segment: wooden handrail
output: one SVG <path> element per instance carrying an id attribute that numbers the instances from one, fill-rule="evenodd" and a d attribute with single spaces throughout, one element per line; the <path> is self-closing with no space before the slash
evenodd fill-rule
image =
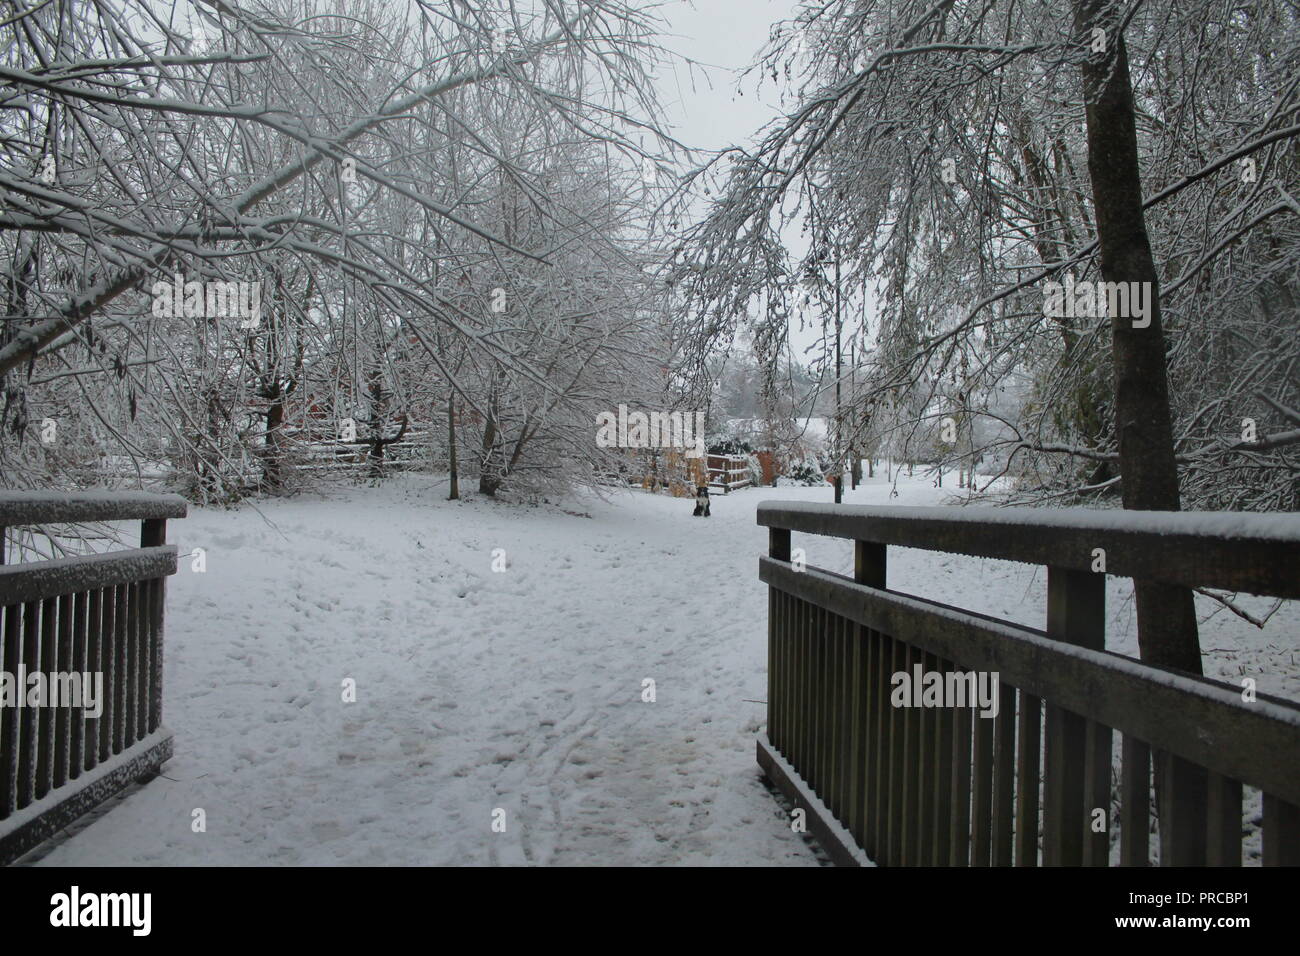
<path id="1" fill-rule="evenodd" d="M 1093 569 L 1096 549 L 1104 549 L 1105 573 L 1193 587 L 1209 587 L 1296 599 L 1300 592 L 1300 515 L 1027 508 L 840 506 L 795 502 L 762 502 L 758 507 L 759 525 L 812 534 L 1085 571 Z"/>
<path id="2" fill-rule="evenodd" d="M 80 492 L 0 491 L 0 527 L 79 521 L 103 521 L 182 518 L 187 514 L 188 503 L 181 496 L 136 492 Z"/>

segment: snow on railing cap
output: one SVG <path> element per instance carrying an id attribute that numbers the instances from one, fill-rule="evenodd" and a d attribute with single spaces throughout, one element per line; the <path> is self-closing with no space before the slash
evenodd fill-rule
<path id="1" fill-rule="evenodd" d="M 956 526 L 994 526 L 1041 529 L 1045 531 L 1067 529 L 1161 535 L 1192 535 L 1226 539 L 1252 539 L 1300 543 L 1300 514 L 1270 514 L 1247 512 L 1194 512 L 1148 511 L 1078 507 L 1050 508 L 975 506 L 947 507 L 837 505 L 833 503 L 769 500 L 758 504 L 758 524 L 781 527 L 783 515 L 844 518 L 848 524 L 860 520 L 894 522 L 936 522 Z"/>
<path id="2" fill-rule="evenodd" d="M 0 491 L 0 526 L 20 526 L 69 521 L 162 519 L 185 517 L 189 503 L 179 495 L 126 491 Z"/>

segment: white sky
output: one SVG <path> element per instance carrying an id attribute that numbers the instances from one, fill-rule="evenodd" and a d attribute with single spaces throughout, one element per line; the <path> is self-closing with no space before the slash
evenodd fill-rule
<path id="1" fill-rule="evenodd" d="M 752 64 L 764 47 L 776 22 L 792 17 L 801 0 L 669 0 L 657 11 L 668 24 L 660 43 L 668 50 L 701 65 L 696 67 L 679 61 L 664 68 L 657 79 L 670 133 L 690 148 L 717 150 L 731 145 L 752 145 L 760 128 L 785 111 L 779 102 L 777 87 L 770 81 L 761 85 L 756 95 L 757 76 L 751 73 L 737 92 L 741 73 Z M 791 325 L 791 338 L 797 358 L 805 362 L 804 350 L 816 341 L 819 333 L 811 329 L 800 330 L 797 318 Z M 804 247 L 802 236 L 788 235 L 787 241 L 797 255 Z"/>
<path id="2" fill-rule="evenodd" d="M 744 95 L 737 95 L 736 84 L 742 70 L 751 64 L 768 39 L 772 24 L 791 16 L 799 0 L 670 0 L 658 12 L 670 24 L 661 44 L 670 51 L 714 69 L 691 69 L 680 61 L 673 70 L 665 69 L 659 78 L 662 101 L 676 137 L 690 147 L 714 149 L 750 141 L 753 134 L 779 111 L 773 84 L 766 83 L 759 97 L 754 95 L 754 77 L 747 79 Z"/>

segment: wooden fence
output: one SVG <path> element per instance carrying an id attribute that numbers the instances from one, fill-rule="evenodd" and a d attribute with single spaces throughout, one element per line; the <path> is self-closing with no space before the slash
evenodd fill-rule
<path id="1" fill-rule="evenodd" d="M 974 508 L 900 508 L 774 503 L 760 504 L 758 522 L 770 529 L 770 554 L 760 560 L 760 578 L 769 585 L 768 727 L 758 744 L 758 760 L 768 777 L 807 814 L 808 827 L 838 863 L 894 865 L 1109 865 L 1114 827 L 1120 865 L 1148 864 L 1153 765 L 1159 787 L 1159 862 L 1163 865 L 1241 865 L 1243 785 L 1262 791 L 1262 864 L 1300 865 L 1300 706 L 1261 694 L 1249 702 L 1240 686 L 1146 665 L 1104 650 L 1105 574 L 1090 570 L 1101 547 L 1107 574 L 1183 585 L 1300 599 L 1300 516 Z M 888 544 L 1047 566 L 1046 629 L 1036 630 L 885 588 Z M 892 707 L 893 674 L 923 672 L 999 674 L 997 716 L 980 717 L 971 706 Z M 791 561 L 791 531 L 855 540 L 853 579 Z M 1120 735 L 1117 795 L 1112 793 L 1113 731 Z"/>
<path id="2" fill-rule="evenodd" d="M 747 456 L 709 454 L 707 458 L 708 482 L 710 487 L 721 487 L 725 495 L 731 490 L 746 487 L 752 484 Z"/>
<path id="3" fill-rule="evenodd" d="M 165 544 L 167 519 L 186 515 L 186 502 L 179 497 L 134 493 L 71 494 L 0 492 L 0 660 L 7 676 L 44 674 L 47 682 L 54 674 L 102 675 L 102 711 L 91 717 L 79 701 L 23 698 L 24 707 L 12 702 L 0 707 L 0 864 L 7 864 L 134 781 L 151 778 L 172 754 L 172 736 L 161 724 L 163 651 L 164 582 L 177 568 L 177 548 Z M 139 549 L 5 564 L 5 539 L 17 540 L 17 529 L 68 523 L 142 520 Z M 9 549 L 9 559 L 23 557 L 18 549 Z"/>

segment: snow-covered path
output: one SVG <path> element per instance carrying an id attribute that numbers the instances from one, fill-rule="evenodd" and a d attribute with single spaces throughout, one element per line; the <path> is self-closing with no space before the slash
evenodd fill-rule
<path id="1" fill-rule="evenodd" d="M 817 856 L 759 780 L 753 738 L 764 720 L 766 596 L 756 574 L 767 532 L 755 524 L 756 503 L 772 497 L 828 500 L 826 487 L 747 490 L 716 499 L 711 520 L 692 519 L 690 501 L 634 492 L 557 507 L 522 508 L 488 501 L 444 502 L 445 487 L 412 477 L 377 489 L 355 487 L 325 499 L 278 501 L 233 512 L 197 509 L 169 529 L 184 558 L 169 586 L 165 721 L 176 734 L 176 755 L 159 778 L 54 849 L 41 864 L 818 864 Z M 1027 567 L 893 548 L 889 585 L 1037 625 L 1042 624 L 1043 576 Z M 1238 639 L 1263 690 L 1294 691 L 1294 677 L 1268 679 L 1271 634 L 1225 636 L 1232 619 L 1203 639 L 1207 647 Z M 935 504 L 944 493 L 918 477 L 893 498 L 880 477 L 847 498 L 862 503 Z M 809 563 L 846 571 L 851 561 L 848 542 L 804 538 Z M 1133 652 L 1122 581 L 1111 581 L 1112 649 Z M 185 552 L 204 547 L 207 571 L 195 574 Z M 356 681 L 356 703 L 344 703 L 342 683 Z M 642 702 L 645 678 L 655 681 L 656 702 Z M 494 549 L 505 549 L 506 571 L 493 572 Z M 206 832 L 192 832 L 197 809 L 206 816 Z M 505 833 L 492 831 L 497 809 L 504 810 Z M 1239 662 L 1227 657 L 1219 670 L 1235 675 Z"/>
<path id="2" fill-rule="evenodd" d="M 753 750 L 765 698 L 765 600 L 755 567 L 766 533 L 754 524 L 754 506 L 767 492 L 738 493 L 719 503 L 709 521 L 691 519 L 689 501 L 637 493 L 567 505 L 592 517 L 476 501 L 446 504 L 443 491 L 414 482 L 345 492 L 331 501 L 270 502 L 262 513 L 197 510 L 171 527 L 172 542 L 206 549 L 206 573 L 194 574 L 187 559 L 169 586 L 165 720 L 176 734 L 177 754 L 161 777 L 42 860 L 45 864 L 168 864 L 817 863 L 758 779 Z M 206 811 L 206 833 L 190 832 L 193 809 Z M 343 679 L 356 679 L 356 703 L 342 702 Z M 655 680 L 656 702 L 642 703 L 643 678 Z M 491 830 L 495 808 L 505 809 L 506 833 Z M 496 548 L 505 549 L 506 571 L 491 570 Z"/>

